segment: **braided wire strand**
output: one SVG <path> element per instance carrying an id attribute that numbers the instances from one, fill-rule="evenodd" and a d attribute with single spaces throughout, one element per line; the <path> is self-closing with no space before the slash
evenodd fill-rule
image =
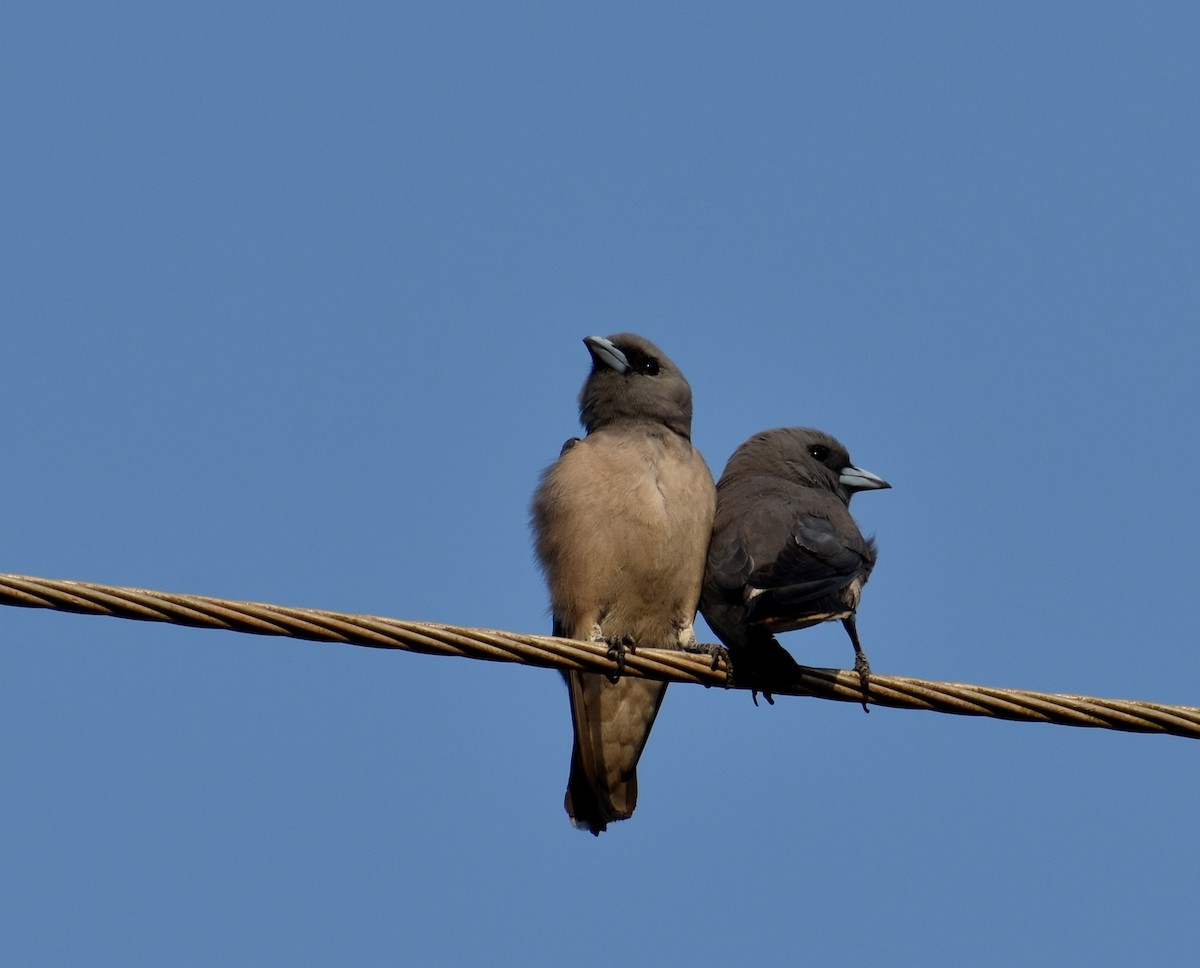
<path id="1" fill-rule="evenodd" d="M 0 574 L 0 604 L 301 639 L 531 665 L 540 667 L 612 674 L 618 670 L 605 644 L 495 630 L 311 609 L 12 574 Z M 944 682 L 871 673 L 869 703 L 880 706 L 1032 722 L 1200 738 L 1200 708 Z M 639 649 L 624 656 L 624 675 L 729 688 L 727 664 L 704 655 L 656 649 Z M 807 696 L 856 703 L 862 699 L 858 674 L 849 671 L 800 666 L 795 675 L 772 686 L 773 695 Z"/>

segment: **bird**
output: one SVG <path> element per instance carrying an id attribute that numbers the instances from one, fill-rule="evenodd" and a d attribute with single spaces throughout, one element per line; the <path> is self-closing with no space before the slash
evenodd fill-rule
<path id="1" fill-rule="evenodd" d="M 652 342 L 630 332 L 584 338 L 592 366 L 579 397 L 579 414 L 586 436 L 567 440 L 557 460 L 542 475 L 531 504 L 531 520 L 536 556 L 549 588 L 554 635 L 608 644 L 619 664 L 625 648 L 697 649 L 694 626 L 715 507 L 715 486 L 707 464 L 691 443 L 692 391 L 678 367 Z M 630 818 L 637 803 L 637 766 L 666 691 L 666 683 L 634 678 L 611 679 L 599 673 L 566 672 L 574 737 L 565 807 L 573 824 L 598 836 L 611 822 Z"/>
<path id="2" fill-rule="evenodd" d="M 728 650 L 734 684 L 751 686 L 756 705 L 758 688 L 773 702 L 768 684 L 796 668 L 796 664 L 774 635 L 833 620 L 841 620 L 854 648 L 865 710 L 869 694 L 870 666 L 857 634 L 856 609 L 877 557 L 875 540 L 863 537 L 849 510 L 850 499 L 858 491 L 891 488 L 884 479 L 853 464 L 844 445 L 828 434 L 812 428 L 788 427 L 758 432 L 738 447 L 728 461 L 717 486 L 717 509 L 706 564 L 700 609 L 709 626 Z"/>

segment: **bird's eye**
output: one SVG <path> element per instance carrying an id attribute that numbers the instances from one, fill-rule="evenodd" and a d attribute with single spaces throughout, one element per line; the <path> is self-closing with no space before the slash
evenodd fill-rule
<path id="1" fill-rule="evenodd" d="M 811 456 L 818 461 L 823 462 L 829 455 L 829 450 L 826 446 L 817 444 L 810 446 L 808 451 Z"/>
<path id="2" fill-rule="evenodd" d="M 632 372 L 639 373 L 643 375 L 654 376 L 660 372 L 660 365 L 657 359 L 636 349 L 625 349 L 624 351 Z"/>

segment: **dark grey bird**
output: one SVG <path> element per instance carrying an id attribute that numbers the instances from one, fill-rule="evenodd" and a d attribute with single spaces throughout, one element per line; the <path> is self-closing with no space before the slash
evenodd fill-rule
<path id="1" fill-rule="evenodd" d="M 769 683 L 780 674 L 796 667 L 773 634 L 809 627 L 824 621 L 840 620 L 852 640 L 866 708 L 871 667 L 858 639 L 855 616 L 861 594 L 877 559 L 874 539 L 863 537 L 849 511 L 850 498 L 858 491 L 891 487 L 885 480 L 852 464 L 846 448 L 831 435 L 809 428 L 778 428 L 753 435 L 732 454 L 717 486 L 717 508 L 700 606 L 705 619 L 729 651 L 734 683 L 761 687 L 770 702 Z"/>
<path id="2" fill-rule="evenodd" d="M 537 556 L 549 586 L 554 635 L 608 643 L 619 652 L 627 645 L 669 649 L 695 649 L 694 623 L 715 507 L 715 491 L 710 471 L 691 441 L 692 398 L 690 386 L 678 368 L 652 343 L 634 334 L 593 337 L 584 339 L 593 364 L 579 397 L 580 419 L 588 435 L 567 442 L 556 462 L 545 471 L 531 505 Z M 609 680 L 604 674 L 566 673 L 575 737 L 565 807 L 574 825 L 598 835 L 612 821 L 629 818 L 638 798 L 636 768 L 666 690 L 666 684 L 642 679 Z"/>

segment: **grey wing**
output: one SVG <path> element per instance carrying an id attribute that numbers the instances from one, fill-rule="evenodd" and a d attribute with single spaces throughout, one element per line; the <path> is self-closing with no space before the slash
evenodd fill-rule
<path id="1" fill-rule="evenodd" d="M 824 499 L 824 495 L 809 495 L 804 502 L 789 501 L 788 527 L 765 542 L 774 549 L 770 558 L 751 555 L 759 562 L 746 580 L 747 617 L 749 621 L 777 627 L 800 620 L 809 608 L 818 613 L 828 609 L 828 599 L 857 579 L 865 580 L 874 563 L 874 546 L 862 537 L 848 511 L 836 498 Z M 752 530 L 743 539 L 752 549 L 757 538 Z"/>
<path id="2" fill-rule="evenodd" d="M 782 549 L 773 562 L 768 563 L 750 576 L 750 585 L 772 593 L 773 599 L 782 604 L 799 604 L 835 592 L 849 583 L 871 564 L 873 556 L 856 528 L 850 533 L 833 521 L 815 514 L 804 514 L 797 517 Z"/>

